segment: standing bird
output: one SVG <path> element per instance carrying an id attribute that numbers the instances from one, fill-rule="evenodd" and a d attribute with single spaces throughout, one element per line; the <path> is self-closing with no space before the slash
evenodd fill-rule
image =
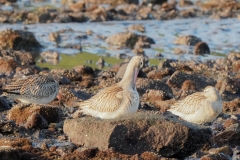
<path id="1" fill-rule="evenodd" d="M 5 92 L 3 95 L 8 97 L 15 98 L 19 100 L 23 103 L 45 104 L 46 104 L 50 102 L 57 96 L 59 88 L 59 85 L 57 81 L 53 79 L 54 78 L 50 75 L 32 75 L 27 77 L 16 81 L 6 85 L 1 91 Z"/>
<path id="2" fill-rule="evenodd" d="M 104 89 L 91 98 L 85 101 L 78 104 L 80 108 L 82 113 L 103 119 L 108 119 L 117 117 L 126 114 L 133 113 L 137 112 L 137 111 L 139 104 L 139 95 L 136 89 L 135 83 L 136 83 L 137 76 L 139 71 L 143 66 L 144 61 L 143 57 L 139 56 L 134 56 L 129 63 L 122 79 L 120 82 Z"/>
<path id="3" fill-rule="evenodd" d="M 181 100 L 173 105 L 168 111 L 169 111 L 174 114 L 189 122 L 200 124 L 208 122 L 212 122 L 222 111 L 222 106 L 223 106 L 221 98 L 219 93 L 216 89 L 216 88 L 211 86 L 207 86 L 204 90 L 203 92 L 197 92 L 193 94 L 186 97 L 185 99 Z"/>

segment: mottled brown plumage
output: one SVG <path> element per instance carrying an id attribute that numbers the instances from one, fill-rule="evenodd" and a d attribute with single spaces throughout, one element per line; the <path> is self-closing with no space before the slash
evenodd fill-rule
<path id="1" fill-rule="evenodd" d="M 50 102 L 55 98 L 58 93 L 59 86 L 58 82 L 54 80 L 52 76 L 48 75 L 32 75 L 22 79 L 18 79 L 18 80 L 7 85 L 3 87 L 2 91 L 5 91 L 4 95 L 13 98 L 19 99 L 21 102 L 26 103 L 45 104 L 46 104 Z"/>

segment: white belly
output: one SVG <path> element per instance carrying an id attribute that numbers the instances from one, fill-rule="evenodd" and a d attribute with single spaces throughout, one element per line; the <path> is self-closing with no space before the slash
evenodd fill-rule
<path id="1" fill-rule="evenodd" d="M 42 104 L 47 104 L 54 100 L 57 94 L 57 92 L 53 94 L 47 97 L 42 98 L 44 97 L 38 98 L 26 98 L 22 97 L 16 99 L 20 100 L 22 103 L 27 103 Z"/>
<path id="2" fill-rule="evenodd" d="M 98 117 L 102 119 L 109 119 L 118 117 L 125 114 L 129 114 L 136 113 L 138 109 L 139 105 L 139 95 L 136 91 L 135 93 L 134 91 L 133 98 L 131 98 L 131 103 L 127 104 L 123 103 L 118 107 L 118 109 L 112 112 L 101 112 L 96 110 L 90 109 L 89 110 L 89 106 L 84 106 L 86 107 L 82 108 L 83 113 L 86 114 L 96 117 Z M 110 105 L 109 107 L 111 107 Z"/>

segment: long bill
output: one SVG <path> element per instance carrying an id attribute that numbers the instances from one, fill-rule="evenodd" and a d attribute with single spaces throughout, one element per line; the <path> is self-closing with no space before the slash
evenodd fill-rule
<path id="1" fill-rule="evenodd" d="M 134 73 L 132 79 L 132 86 L 134 90 L 135 88 L 136 82 L 139 71 L 139 69 L 135 68 L 134 69 Z"/>

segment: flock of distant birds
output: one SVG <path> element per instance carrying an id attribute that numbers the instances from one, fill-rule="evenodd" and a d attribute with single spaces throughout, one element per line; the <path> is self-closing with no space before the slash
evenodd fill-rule
<path id="1" fill-rule="evenodd" d="M 136 89 L 136 81 L 139 70 L 143 67 L 144 63 L 144 58 L 141 56 L 134 56 L 130 61 L 125 72 L 124 76 L 120 82 L 113 85 L 102 90 L 91 98 L 83 102 L 78 102 L 78 106 L 83 114 L 89 115 L 103 119 L 109 119 L 118 117 L 123 115 L 137 112 L 139 105 L 139 95 Z M 193 123 L 199 124 L 203 124 L 215 120 L 218 115 L 222 112 L 222 102 L 221 97 L 219 93 L 215 87 L 209 86 L 204 89 L 204 92 L 197 92 L 188 96 L 174 104 L 168 111 L 175 115 L 179 116 L 184 120 Z M 2 90 L 4 93 L 3 95 L 20 100 L 23 103 L 47 104 L 54 100 L 58 96 L 59 86 L 58 82 L 50 75 L 33 75 L 27 77 L 8 84 L 4 86 Z"/>

